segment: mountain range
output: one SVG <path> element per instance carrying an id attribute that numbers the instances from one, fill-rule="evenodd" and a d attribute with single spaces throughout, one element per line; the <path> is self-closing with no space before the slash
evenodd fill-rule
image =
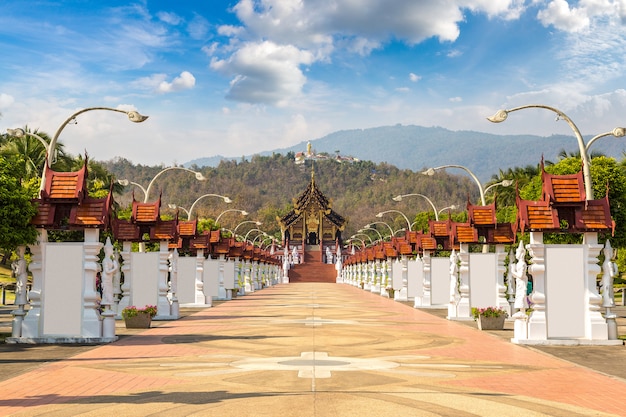
<path id="1" fill-rule="evenodd" d="M 430 167 L 446 165 L 462 165 L 475 174 L 482 183 L 486 182 L 499 172 L 512 168 L 538 164 L 542 157 L 548 161 L 557 161 L 562 150 L 572 154 L 578 153 L 578 145 L 574 135 L 560 135 L 545 136 L 525 135 L 497 135 L 473 131 L 454 131 L 439 127 L 406 126 L 399 125 L 338 131 L 317 139 L 309 141 L 314 152 L 353 157 L 360 160 L 367 160 L 377 163 L 387 163 L 402 169 L 422 171 Z M 598 153 L 621 160 L 626 152 L 626 141 L 609 137 L 598 142 L 590 152 Z M 187 167 L 217 166 L 221 160 L 240 160 L 241 158 L 217 156 L 194 159 L 183 165 Z M 264 156 L 275 154 L 297 153 L 306 151 L 308 142 L 304 141 L 294 146 L 257 153 Z M 463 174 L 451 170 L 450 174 Z M 586 143 L 591 137 L 585 137 Z M 253 155 L 242 157 L 248 159 Z"/>

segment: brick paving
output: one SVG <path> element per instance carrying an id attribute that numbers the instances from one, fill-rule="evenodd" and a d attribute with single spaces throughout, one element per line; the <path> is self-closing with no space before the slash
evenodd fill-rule
<path id="1" fill-rule="evenodd" d="M 609 351 L 616 362 L 626 362 L 626 346 L 570 347 L 560 349 L 567 361 L 547 352 L 553 348 L 518 346 L 509 341 L 512 331 L 478 331 L 474 322 L 452 322 L 440 317 L 443 312 L 420 310 L 347 285 L 317 283 L 278 285 L 203 310 L 184 310 L 185 317 L 174 321 L 154 322 L 153 328 L 145 330 L 126 329 L 118 322 L 119 341 L 101 346 L 0 346 L 0 416 L 82 416 L 103 415 L 136 416 L 160 415 L 177 416 L 514 416 L 626 416 L 626 381 L 622 375 L 591 369 L 598 366 L 590 356 L 584 364 L 573 360 L 591 350 Z"/>

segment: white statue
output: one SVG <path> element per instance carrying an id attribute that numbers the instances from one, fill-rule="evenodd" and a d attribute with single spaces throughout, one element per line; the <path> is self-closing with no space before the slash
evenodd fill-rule
<path id="1" fill-rule="evenodd" d="M 294 247 L 292 251 L 292 262 L 294 265 L 299 263 L 299 256 L 298 252 L 297 247 L 294 246 Z"/>
<path id="2" fill-rule="evenodd" d="M 515 256 L 517 261 L 514 265 L 511 261 L 508 266 L 512 269 L 512 274 L 515 279 L 516 286 L 514 308 L 519 309 L 519 312 L 514 315 L 519 317 L 525 315 L 525 311 L 528 306 L 526 297 L 527 295 L 527 284 L 528 280 L 527 273 L 527 266 L 525 258 L 526 252 L 522 241 L 520 241 Z"/>
<path id="3" fill-rule="evenodd" d="M 456 253 L 454 249 L 453 249 L 450 255 L 450 302 L 456 304 L 459 298 L 458 289 L 458 258 Z"/>
<path id="4" fill-rule="evenodd" d="M 601 283 L 602 307 L 608 308 L 609 307 L 614 307 L 614 291 L 613 287 L 614 279 L 618 272 L 618 268 L 615 262 L 613 262 L 613 250 L 609 241 L 607 239 L 606 245 L 603 251 L 604 253 L 604 260 L 602 268 L 603 272 Z"/>
<path id="5" fill-rule="evenodd" d="M 114 254 L 114 249 L 109 237 L 108 237 L 104 247 L 104 258 L 102 262 L 102 304 L 111 306 L 113 303 L 113 278 L 119 267 L 119 263 Z"/>
<path id="6" fill-rule="evenodd" d="M 327 246 L 326 249 L 326 263 L 328 264 L 332 264 L 333 262 L 333 257 L 332 252 L 329 246 Z"/>

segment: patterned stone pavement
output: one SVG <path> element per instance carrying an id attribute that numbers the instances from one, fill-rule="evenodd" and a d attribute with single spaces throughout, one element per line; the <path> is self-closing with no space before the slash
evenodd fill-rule
<path id="1" fill-rule="evenodd" d="M 453 322 L 347 285 L 305 283 L 274 286 L 197 312 L 175 321 L 157 322 L 153 328 L 141 331 L 120 331 L 120 340 L 103 346 L 77 348 L 79 353 L 58 361 L 46 363 L 0 381 L 0 416 L 145 416 L 156 415 L 179 416 L 433 416 L 626 416 L 626 380 L 562 360 L 536 349 L 515 345 L 491 332 L 482 332 L 466 324 Z"/>

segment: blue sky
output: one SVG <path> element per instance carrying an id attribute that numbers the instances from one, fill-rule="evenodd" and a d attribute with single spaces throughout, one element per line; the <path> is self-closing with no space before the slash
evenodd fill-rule
<path id="1" fill-rule="evenodd" d="M 485 120 L 499 109 L 539 103 L 560 109 L 573 120 L 584 135 L 596 135 L 626 124 L 626 0 L 330 0 L 150 1 L 16 0 L 0 2 L 0 130 L 26 126 L 52 135 L 73 112 L 88 107 L 132 108 L 151 117 L 141 125 L 127 122 L 123 116 L 107 111 L 91 111 L 78 116 L 78 123 L 66 126 L 59 139 L 72 154 L 87 152 L 93 159 L 106 160 L 119 156 L 138 164 L 181 164 L 200 157 L 219 155 L 235 157 L 289 146 L 340 130 L 403 124 L 507 134 L 571 134 L 571 128 L 549 111 L 533 109 L 513 113 L 504 123 L 493 124 Z M 357 157 L 359 150 L 342 150 Z"/>

